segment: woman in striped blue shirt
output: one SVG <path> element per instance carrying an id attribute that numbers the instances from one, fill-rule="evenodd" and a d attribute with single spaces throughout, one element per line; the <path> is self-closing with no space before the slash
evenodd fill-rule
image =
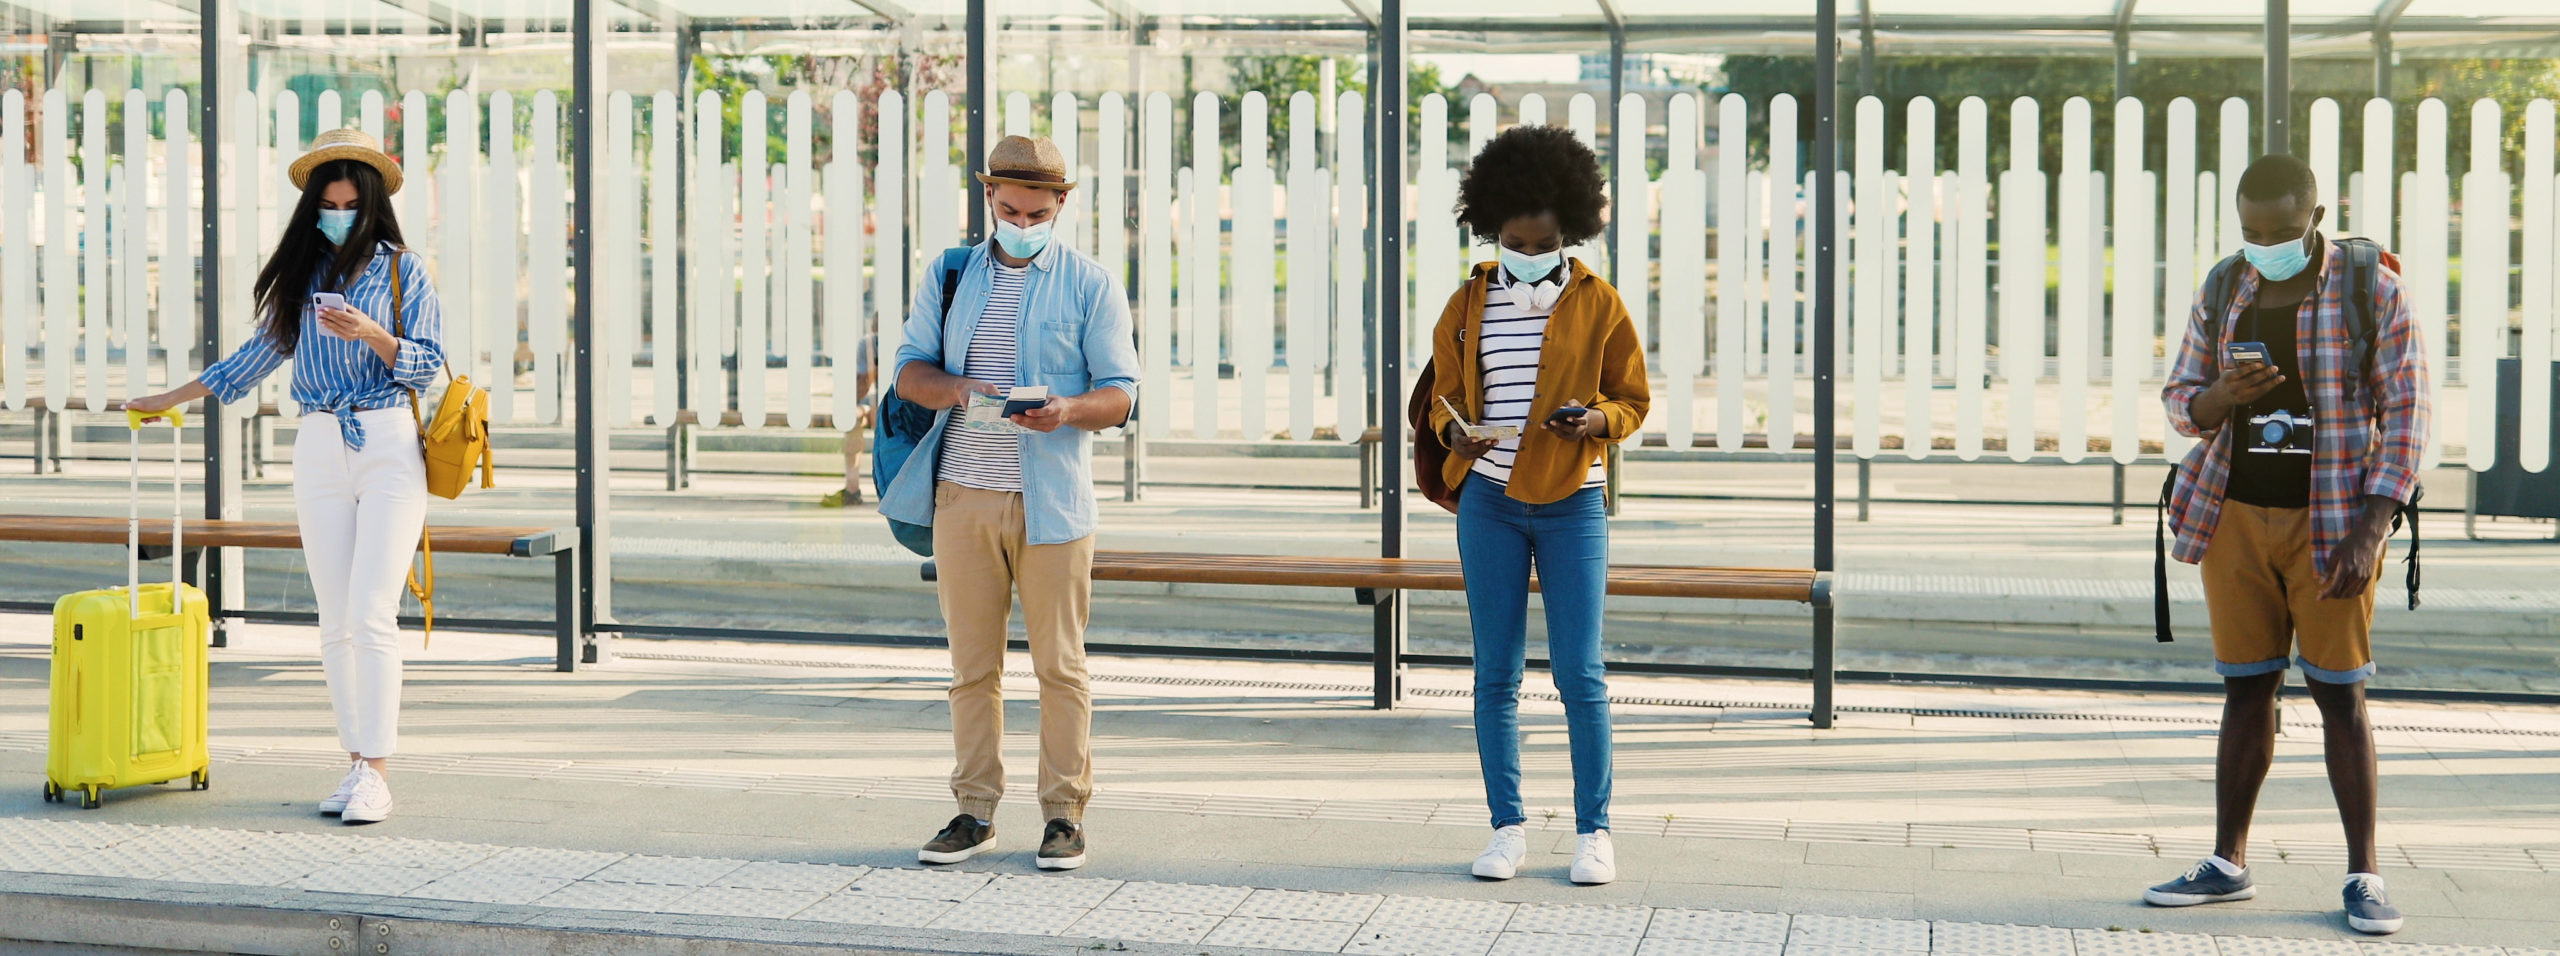
<path id="1" fill-rule="evenodd" d="M 292 461 L 298 520 L 319 619 L 323 666 L 349 771 L 319 810 L 354 825 L 385 820 L 393 805 L 383 771 L 396 745 L 403 659 L 396 614 L 423 527 L 428 496 L 418 429 L 408 402 L 443 366 L 439 302 L 419 256 L 405 249 L 389 198 L 401 185 L 401 169 L 359 129 L 323 133 L 289 171 L 302 196 L 253 288 L 260 325 L 251 340 L 183 387 L 128 401 L 127 408 L 154 413 L 208 397 L 227 404 L 241 400 L 286 360 L 293 360 L 291 398 L 302 410 Z"/>

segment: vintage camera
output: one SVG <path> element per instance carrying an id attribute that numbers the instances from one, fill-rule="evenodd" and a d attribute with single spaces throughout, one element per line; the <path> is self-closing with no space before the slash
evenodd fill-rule
<path id="1" fill-rule="evenodd" d="M 2308 413 L 2298 416 L 2288 410 L 2279 409 L 2248 419 L 2253 431 L 2253 443 L 2247 450 L 2253 453 L 2312 454 L 2314 450 L 2313 417 Z"/>

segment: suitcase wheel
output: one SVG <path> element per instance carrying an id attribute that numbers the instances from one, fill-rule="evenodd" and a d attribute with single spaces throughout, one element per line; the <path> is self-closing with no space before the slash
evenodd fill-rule
<path id="1" fill-rule="evenodd" d="M 85 810 L 97 809 L 101 804 L 101 789 L 93 785 L 85 785 L 81 788 L 82 794 L 81 808 Z"/>
<path id="2" fill-rule="evenodd" d="M 209 790 L 209 768 L 202 770 L 196 771 L 190 775 L 191 790 L 196 791 Z"/>
<path id="3" fill-rule="evenodd" d="M 57 803 L 62 801 L 63 790 L 48 779 L 43 785 L 43 798 L 45 803 Z"/>

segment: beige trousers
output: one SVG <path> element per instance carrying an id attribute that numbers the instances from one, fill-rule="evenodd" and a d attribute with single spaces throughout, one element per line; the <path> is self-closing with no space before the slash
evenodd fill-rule
<path id="1" fill-rule="evenodd" d="M 1052 545 L 1028 545 L 1022 494 L 985 491 L 942 481 L 937 485 L 933 533 L 939 597 L 953 663 L 949 702 L 957 759 L 950 786 L 962 812 L 991 821 L 1006 782 L 1001 758 L 1004 712 L 1001 682 L 1015 592 L 1019 592 L 1037 684 L 1040 739 L 1038 793 L 1044 819 L 1064 818 L 1079 823 L 1092 791 L 1089 736 L 1091 705 L 1083 638 L 1089 615 L 1093 538 Z"/>

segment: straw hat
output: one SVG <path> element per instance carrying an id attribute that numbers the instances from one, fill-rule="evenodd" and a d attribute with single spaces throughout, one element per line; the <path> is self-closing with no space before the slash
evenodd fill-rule
<path id="1" fill-rule="evenodd" d="M 996 145 L 988 159 L 988 172 L 977 174 L 978 181 L 987 185 L 1008 184 L 1061 191 L 1072 189 L 1076 185 L 1068 175 L 1063 155 L 1051 140 L 1014 135 L 1006 137 Z"/>
<path id="2" fill-rule="evenodd" d="M 381 150 L 378 141 L 358 128 L 348 127 L 326 132 L 315 138 L 312 149 L 294 162 L 289 169 L 290 180 L 297 189 L 304 188 L 312 171 L 326 163 L 339 160 L 354 160 L 374 167 L 383 177 L 387 194 L 396 194 L 404 183 L 401 167 Z"/>

